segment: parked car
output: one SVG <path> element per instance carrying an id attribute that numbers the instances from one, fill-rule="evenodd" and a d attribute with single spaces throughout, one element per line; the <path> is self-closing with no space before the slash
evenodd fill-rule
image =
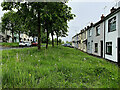
<path id="1" fill-rule="evenodd" d="M 68 43 L 64 44 L 61 45 L 63 46 L 73 48 L 75 48 L 73 46 Z"/>
<path id="2" fill-rule="evenodd" d="M 72 46 L 68 43 L 67 43 L 62 46 L 68 47 Z"/>
<path id="3" fill-rule="evenodd" d="M 36 42 L 32 42 L 32 46 L 37 46 L 39 44 Z"/>
<path id="4" fill-rule="evenodd" d="M 20 42 L 19 43 L 19 47 L 26 47 L 24 46 L 30 47 L 31 46 L 31 42 L 26 42 L 22 41 Z"/>

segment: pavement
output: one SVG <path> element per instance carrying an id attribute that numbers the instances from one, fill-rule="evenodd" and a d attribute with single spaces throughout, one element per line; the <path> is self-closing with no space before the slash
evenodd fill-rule
<path id="1" fill-rule="evenodd" d="M 0 46 L 0 50 L 8 50 L 13 49 L 17 49 L 30 48 L 35 48 L 33 47 L 6 47 Z M 45 45 L 42 45 L 42 47 L 45 47 Z"/>

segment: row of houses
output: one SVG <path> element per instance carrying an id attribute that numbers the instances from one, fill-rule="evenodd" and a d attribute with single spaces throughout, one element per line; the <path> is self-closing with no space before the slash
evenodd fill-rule
<path id="1" fill-rule="evenodd" d="M 86 27 L 82 30 L 80 30 L 80 33 L 75 35 L 75 36 L 72 37 L 72 46 L 83 51 L 88 53 L 89 54 L 95 55 L 106 59 L 111 61 L 116 62 L 120 61 L 120 7 L 116 8 L 113 7 L 111 10 L 111 13 L 106 16 L 102 15 L 101 18 L 101 20 L 96 23 L 95 24 L 91 23 L 92 24 Z"/>
<path id="2" fill-rule="evenodd" d="M 18 42 L 22 41 L 27 42 L 37 41 L 38 39 L 39 38 L 35 37 L 34 38 L 23 33 L 20 34 L 20 41 L 19 38 L 19 34 L 14 33 L 14 42 Z M 3 32 L 1 31 L 2 27 L 1 22 L 0 24 L 0 42 L 7 42 L 11 43 L 12 41 L 12 35 L 11 31 L 7 31 Z"/>

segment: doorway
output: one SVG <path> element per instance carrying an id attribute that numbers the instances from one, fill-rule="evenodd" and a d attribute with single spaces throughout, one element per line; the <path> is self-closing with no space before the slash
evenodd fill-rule
<path id="1" fill-rule="evenodd" d="M 101 56 L 103 59 L 103 41 L 101 41 Z"/>

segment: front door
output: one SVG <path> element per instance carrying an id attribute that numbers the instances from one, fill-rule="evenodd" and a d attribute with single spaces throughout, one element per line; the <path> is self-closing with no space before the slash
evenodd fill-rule
<path id="1" fill-rule="evenodd" d="M 118 56 L 117 54 L 118 58 L 118 62 L 120 66 L 120 38 L 118 38 Z"/>
<path id="2" fill-rule="evenodd" d="M 101 41 L 101 56 L 103 59 L 103 41 Z"/>

